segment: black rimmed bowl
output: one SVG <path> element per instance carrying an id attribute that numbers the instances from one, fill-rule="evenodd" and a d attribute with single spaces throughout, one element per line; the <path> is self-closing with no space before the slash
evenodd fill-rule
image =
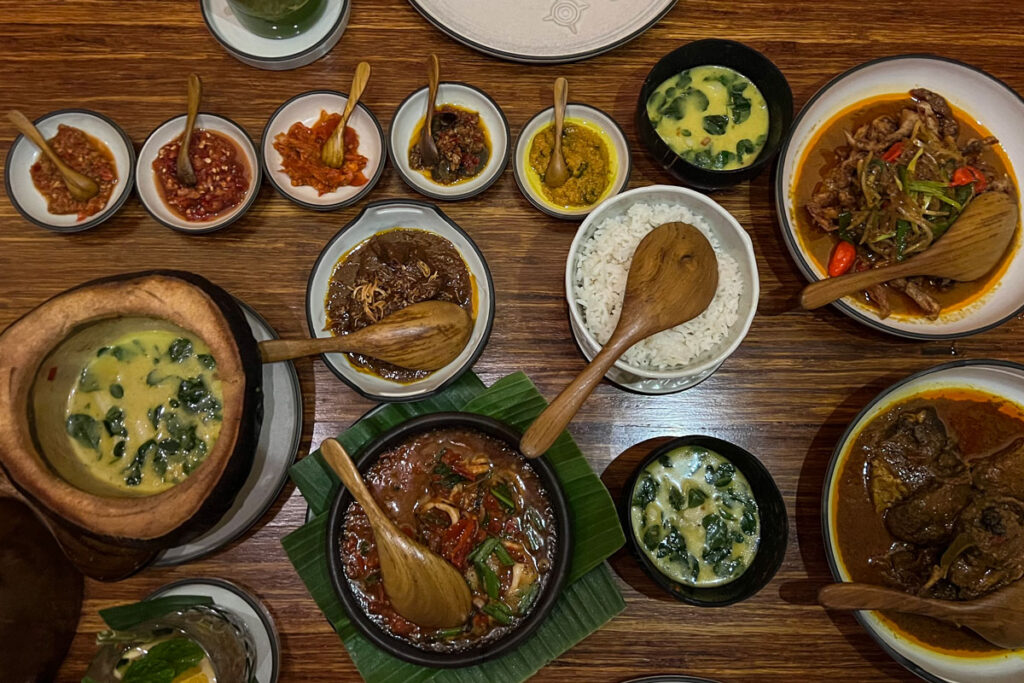
<path id="1" fill-rule="evenodd" d="M 686 185 L 708 191 L 722 189 L 753 178 L 760 174 L 779 150 L 788 133 L 793 117 L 793 96 L 785 76 L 770 60 L 758 51 L 735 41 L 716 39 L 707 39 L 686 44 L 669 53 L 655 64 L 640 89 L 635 116 L 635 124 L 638 134 L 648 151 L 658 164 L 677 180 Z M 724 66 L 734 70 L 754 83 L 766 100 L 769 116 L 769 130 L 766 142 L 755 161 L 744 168 L 729 170 L 718 170 L 701 168 L 686 161 L 672 150 L 659 135 L 647 116 L 647 101 L 652 92 L 667 79 L 685 70 L 701 66 Z"/>
<path id="2" fill-rule="evenodd" d="M 186 119 L 184 114 L 169 119 L 156 128 L 147 138 L 138 155 L 136 174 L 137 192 L 146 211 L 160 224 L 177 231 L 190 234 L 205 234 L 226 228 L 242 217 L 251 207 L 258 197 L 262 174 L 258 154 L 249 134 L 240 125 L 228 118 L 215 114 L 200 112 L 196 117 L 195 130 L 205 129 L 229 139 L 235 146 L 237 155 L 246 163 L 249 177 L 249 182 L 246 194 L 238 205 L 206 221 L 189 221 L 171 209 L 164 199 L 153 169 L 153 163 L 162 147 L 178 139 L 184 131 Z"/>
<path id="3" fill-rule="evenodd" d="M 49 113 L 35 120 L 34 124 L 46 140 L 52 138 L 61 124 L 78 128 L 105 145 L 112 155 L 118 180 L 106 205 L 101 211 L 80 221 L 75 214 L 61 215 L 49 213 L 46 199 L 35 187 L 29 170 L 43 153 L 30 141 L 19 133 L 9 149 L 4 170 L 5 189 L 14 208 L 27 220 L 40 227 L 57 232 L 68 233 L 83 231 L 97 226 L 116 214 L 130 196 L 135 179 L 135 152 L 131 139 L 114 121 L 97 112 L 84 109 L 65 109 Z"/>
<path id="4" fill-rule="evenodd" d="M 756 456 L 735 444 L 710 436 L 692 435 L 673 439 L 653 450 L 638 465 L 625 485 L 619 505 L 619 513 L 631 550 L 648 576 L 660 587 L 682 602 L 701 607 L 723 607 L 746 599 L 757 593 L 770 582 L 782 564 L 786 552 L 788 537 L 788 517 L 782 496 L 770 473 Z M 662 573 L 647 557 L 633 530 L 631 516 L 631 507 L 634 489 L 641 473 L 651 462 L 675 449 L 687 446 L 695 446 L 714 451 L 733 464 L 746 477 L 758 506 L 761 534 L 758 548 L 751 564 L 739 577 L 726 584 L 708 587 L 689 586 L 672 580 Z"/>
<path id="5" fill-rule="evenodd" d="M 272 186 L 284 197 L 305 208 L 321 211 L 330 211 L 352 205 L 367 195 L 378 182 L 383 172 L 387 155 L 387 147 L 382 128 L 371 110 L 362 103 L 358 103 L 346 125 L 355 130 L 359 138 L 357 153 L 367 158 L 367 165 L 362 171 L 368 182 L 360 186 L 344 186 L 322 195 L 309 185 L 293 186 L 289 175 L 282 170 L 282 157 L 274 145 L 276 136 L 286 132 L 298 121 L 310 128 L 317 123 L 323 110 L 329 114 L 343 112 L 348 102 L 348 94 L 329 90 L 319 90 L 298 94 L 283 103 L 268 120 L 263 132 L 260 150 L 265 173 Z"/>
<path id="6" fill-rule="evenodd" d="M 370 642 L 397 658 L 417 665 L 442 668 L 455 668 L 476 665 L 508 653 L 526 641 L 548 616 L 558 599 L 570 567 L 572 544 L 571 512 L 554 469 L 542 456 L 528 461 L 544 487 L 554 518 L 558 542 L 547 582 L 529 614 L 517 628 L 501 638 L 455 653 L 441 653 L 424 650 L 387 632 L 368 617 L 361 603 L 352 590 L 344 570 L 340 549 L 343 536 L 345 514 L 354 499 L 343 486 L 339 490 L 329 512 L 326 550 L 332 585 L 353 624 Z M 363 474 L 388 450 L 423 432 L 444 428 L 469 428 L 483 433 L 507 444 L 517 452 L 521 432 L 501 421 L 473 413 L 443 412 L 416 417 L 398 425 L 365 446 L 352 458 L 356 466 Z"/>

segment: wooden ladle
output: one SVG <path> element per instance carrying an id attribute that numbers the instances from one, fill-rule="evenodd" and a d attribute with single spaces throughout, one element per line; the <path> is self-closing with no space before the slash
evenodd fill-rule
<path id="1" fill-rule="evenodd" d="M 345 335 L 324 338 L 267 340 L 259 344 L 263 362 L 270 363 L 325 353 L 348 352 L 373 357 L 405 368 L 419 370 L 435 370 L 445 367 L 460 354 L 467 344 L 473 329 L 473 322 L 466 310 L 453 303 L 433 300 L 413 304 L 386 317 L 379 322 Z"/>
<path id="2" fill-rule="evenodd" d="M 333 439 L 327 439 L 320 446 L 326 460 L 367 515 L 372 528 L 380 560 L 381 577 L 384 589 L 394 608 L 401 616 L 420 626 L 431 628 L 451 628 L 465 623 L 471 610 L 472 599 L 466 580 L 452 564 L 404 534 L 379 507 L 352 461 L 340 443 Z"/>
<path id="3" fill-rule="evenodd" d="M 818 308 L 845 296 L 897 278 L 929 276 L 967 282 L 981 278 L 993 269 L 1005 253 L 1017 226 L 1019 210 L 1015 200 L 1003 192 L 989 192 L 975 197 L 944 235 L 925 251 L 892 265 L 824 279 L 806 286 L 801 295 L 801 305 L 808 310 Z"/>
<path id="4" fill-rule="evenodd" d="M 431 54 L 427 60 L 428 88 L 428 95 L 424 122 L 420 132 L 419 148 L 423 165 L 428 168 L 435 168 L 441 159 L 435 142 L 432 136 L 432 122 L 434 115 L 435 105 L 439 84 L 439 62 L 436 54 Z"/>
<path id="5" fill-rule="evenodd" d="M 371 71 L 370 64 L 364 61 L 357 65 L 353 78 L 347 102 L 338 124 L 331 136 L 324 144 L 321 150 L 321 160 L 328 166 L 332 168 L 339 168 L 343 165 L 345 154 L 344 138 L 343 136 L 346 125 L 367 84 Z"/>
<path id="6" fill-rule="evenodd" d="M 966 601 L 951 601 L 922 598 L 894 589 L 862 583 L 841 583 L 828 585 L 819 590 L 818 600 L 825 608 L 841 610 L 884 610 L 928 616 L 970 629 L 989 642 L 1001 648 L 1012 649 L 1024 648 L 1024 581 L 1016 581 L 1008 586 L 978 599 Z"/>
<path id="7" fill-rule="evenodd" d="M 196 185 L 197 179 L 191 162 L 189 153 L 192 134 L 197 116 L 201 97 L 201 82 L 197 74 L 191 72 L 188 77 L 187 114 L 185 127 L 177 160 L 176 175 L 179 182 L 184 186 L 191 187 Z"/>
<path id="8" fill-rule="evenodd" d="M 566 78 L 559 77 L 555 80 L 554 89 L 554 143 L 551 156 L 544 177 L 544 183 L 549 187 L 554 188 L 561 187 L 568 179 L 569 173 L 562 150 L 562 136 L 568 88 Z"/>
<path id="9" fill-rule="evenodd" d="M 71 195 L 75 200 L 84 202 L 90 199 L 99 192 L 99 186 L 94 180 L 76 171 L 69 166 L 56 154 L 36 127 L 19 110 L 10 110 L 7 117 L 21 133 L 35 144 L 50 160 L 58 169 Z"/>
<path id="10" fill-rule="evenodd" d="M 656 333 L 689 321 L 704 311 L 713 298 L 718 286 L 717 256 L 707 238 L 696 228 L 684 223 L 674 222 L 659 226 L 645 236 L 635 251 L 629 271 L 619 321 L 609 340 L 584 370 L 558 396 L 527 430 L 519 443 L 521 452 L 528 457 L 538 457 L 552 445 L 614 362 L 634 344 Z"/>

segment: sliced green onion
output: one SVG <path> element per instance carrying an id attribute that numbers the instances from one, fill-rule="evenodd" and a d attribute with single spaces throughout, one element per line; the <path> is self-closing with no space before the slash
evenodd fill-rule
<path id="1" fill-rule="evenodd" d="M 490 602 L 481 609 L 483 613 L 487 614 L 503 625 L 510 624 L 512 615 L 511 611 L 503 602 Z"/>
<path id="2" fill-rule="evenodd" d="M 467 561 L 471 563 L 486 560 L 494 550 L 495 546 L 499 543 L 498 539 L 493 537 L 488 537 L 475 548 L 467 557 Z"/>
<path id="3" fill-rule="evenodd" d="M 494 553 L 502 564 L 506 566 L 512 566 L 515 562 L 503 544 L 499 542 L 494 546 Z"/>
<path id="4" fill-rule="evenodd" d="M 477 560 L 474 564 L 478 575 L 483 583 L 488 596 L 493 599 L 497 599 L 500 593 L 500 582 L 495 572 L 481 560 Z"/>
<path id="5" fill-rule="evenodd" d="M 905 220 L 897 220 L 896 241 L 896 257 L 897 261 L 902 261 L 905 257 L 904 253 L 907 246 L 907 237 L 911 226 L 909 222 Z"/>
<path id="6" fill-rule="evenodd" d="M 501 503 L 511 511 L 515 511 L 516 507 L 514 502 L 511 497 L 511 493 L 506 484 L 501 484 L 490 489 L 491 494 Z"/>
<path id="7" fill-rule="evenodd" d="M 539 580 L 535 580 L 522 594 L 521 598 L 520 598 L 517 610 L 520 615 L 524 615 L 530 608 L 534 602 L 539 592 L 540 583 Z"/>
<path id="8" fill-rule="evenodd" d="M 451 638 L 465 633 L 465 627 L 453 627 L 455 628 L 444 629 L 437 632 L 436 636 L 440 638 Z"/>

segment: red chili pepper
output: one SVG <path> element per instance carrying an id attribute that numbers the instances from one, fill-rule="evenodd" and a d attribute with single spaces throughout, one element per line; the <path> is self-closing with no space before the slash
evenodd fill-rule
<path id="1" fill-rule="evenodd" d="M 971 166 L 963 166 L 955 170 L 952 181 L 951 186 L 957 187 L 975 183 L 975 193 L 981 193 L 987 188 L 988 182 L 984 174 L 978 168 Z"/>
<path id="2" fill-rule="evenodd" d="M 442 543 L 441 554 L 453 564 L 461 569 L 466 569 L 466 557 L 474 546 L 478 528 L 478 524 L 475 518 L 468 517 L 460 520 L 449 528 L 445 534 Z"/>
<path id="3" fill-rule="evenodd" d="M 883 160 L 888 163 L 891 163 L 900 157 L 905 149 L 905 145 L 903 141 L 898 141 L 891 146 L 882 156 Z"/>
<path id="4" fill-rule="evenodd" d="M 845 241 L 841 241 L 836 244 L 831 256 L 828 267 L 828 273 L 830 277 L 836 277 L 844 274 L 849 271 L 856 257 L 856 248 L 852 243 Z"/>

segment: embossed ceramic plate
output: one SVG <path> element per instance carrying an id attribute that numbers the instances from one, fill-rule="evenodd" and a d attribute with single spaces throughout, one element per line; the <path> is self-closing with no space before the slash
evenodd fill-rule
<path id="1" fill-rule="evenodd" d="M 670 10 L 676 0 L 520 0 L 504 2 L 473 0 L 410 0 L 411 4 L 431 23 L 454 39 L 482 52 L 502 59 L 532 63 L 561 63 L 586 59 L 618 47 L 648 30 Z"/>

